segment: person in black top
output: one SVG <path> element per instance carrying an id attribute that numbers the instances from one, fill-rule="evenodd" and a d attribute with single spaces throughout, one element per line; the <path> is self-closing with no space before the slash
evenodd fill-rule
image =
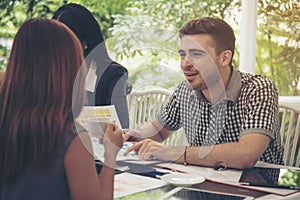
<path id="1" fill-rule="evenodd" d="M 103 140 L 99 141 L 104 147 L 103 156 L 103 166 L 98 176 L 95 166 L 92 141 L 86 130 L 75 121 L 80 114 L 86 98 L 84 87 L 85 83 L 86 66 L 82 64 L 84 59 L 81 43 L 74 33 L 64 24 L 56 20 L 39 18 L 26 21 L 19 29 L 15 36 L 0 93 L 0 200 L 38 200 L 113 199 L 114 191 L 114 178 L 116 162 L 116 158 L 123 143 L 122 131 L 117 125 L 108 123 Z"/>
<path id="2" fill-rule="evenodd" d="M 61 6 L 55 13 L 53 18 L 67 25 L 77 36 L 81 42 L 83 47 L 87 65 L 89 69 L 86 80 L 86 87 L 88 99 L 88 105 L 97 106 L 114 105 L 118 114 L 122 128 L 129 128 L 129 121 L 128 108 L 126 96 L 130 93 L 131 89 L 130 85 L 126 83 L 128 76 L 128 72 L 126 68 L 111 59 L 108 54 L 100 26 L 90 11 L 84 7 L 78 4 L 71 3 Z"/>

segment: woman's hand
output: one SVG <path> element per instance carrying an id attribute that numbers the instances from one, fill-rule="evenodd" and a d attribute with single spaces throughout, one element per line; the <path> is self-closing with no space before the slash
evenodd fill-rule
<path id="1" fill-rule="evenodd" d="M 105 149 L 104 158 L 104 164 L 108 165 L 113 168 L 115 167 L 116 157 L 120 149 L 123 145 L 123 141 L 122 130 L 118 128 L 118 126 L 114 124 L 110 123 L 108 123 L 107 126 L 104 136 L 103 140 L 103 144 Z"/>

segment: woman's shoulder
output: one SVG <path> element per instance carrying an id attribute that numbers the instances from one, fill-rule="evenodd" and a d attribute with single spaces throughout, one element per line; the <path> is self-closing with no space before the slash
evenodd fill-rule
<path id="1" fill-rule="evenodd" d="M 65 133 L 64 131 L 63 141 L 66 147 L 70 146 L 69 145 L 75 138 L 77 136 L 84 133 L 87 133 L 87 131 L 83 126 L 76 122 L 74 123 L 73 123 L 66 128 Z"/>

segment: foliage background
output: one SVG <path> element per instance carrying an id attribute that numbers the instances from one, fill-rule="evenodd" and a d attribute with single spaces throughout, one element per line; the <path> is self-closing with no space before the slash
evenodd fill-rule
<path id="1" fill-rule="evenodd" d="M 75 1 L 59 0 L 1 0 L 0 5 L 0 69 L 4 69 L 8 58 L 12 40 L 18 28 L 25 20 L 35 17 L 44 17 L 51 18 L 55 10 L 63 4 L 72 2 L 84 5 L 93 13 L 101 25 L 111 57 L 129 69 L 129 81 L 133 84 L 135 89 L 140 89 L 151 85 L 172 89 L 183 79 L 179 66 L 179 59 L 177 53 L 177 30 L 190 19 L 208 15 L 222 18 L 233 26 L 237 37 L 237 49 L 235 53 L 234 64 L 238 69 L 239 61 L 239 39 L 241 0 L 235 0 L 119 0 L 79 0 Z M 279 90 L 280 95 L 300 95 L 300 59 L 299 55 L 300 27 L 300 4 L 298 0 L 258 0 L 256 68 L 256 73 L 264 74 L 275 82 Z"/>

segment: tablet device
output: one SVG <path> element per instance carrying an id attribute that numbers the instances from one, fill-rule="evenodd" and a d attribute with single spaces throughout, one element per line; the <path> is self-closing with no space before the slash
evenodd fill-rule
<path id="1" fill-rule="evenodd" d="M 242 185 L 256 186 L 271 187 L 278 188 L 291 189 L 300 190 L 300 170 L 293 169 L 275 168 L 268 168 L 255 167 L 248 169 L 244 169 L 239 181 Z"/>
<path id="2" fill-rule="evenodd" d="M 156 170 L 151 164 L 147 165 L 134 163 L 125 161 L 117 161 L 117 165 L 120 167 L 123 167 L 121 166 L 128 168 L 123 172 L 126 172 L 134 174 L 146 176 L 154 178 L 158 178 L 163 175 L 167 174 L 167 172 L 161 172 Z"/>
<path id="3" fill-rule="evenodd" d="M 96 159 L 95 161 L 95 165 L 96 169 L 98 175 L 100 175 L 102 168 L 104 164 L 103 165 L 102 161 Z M 116 169 L 115 170 L 115 174 L 119 174 L 123 172 L 123 171 Z"/>
<path id="4" fill-rule="evenodd" d="M 231 200 L 250 200 L 255 199 L 252 197 L 234 194 L 224 193 L 219 193 L 208 191 L 198 190 L 191 188 L 182 188 L 182 189 L 173 194 L 172 197 L 174 197 L 179 200 L 222 200 L 230 199 Z"/>

